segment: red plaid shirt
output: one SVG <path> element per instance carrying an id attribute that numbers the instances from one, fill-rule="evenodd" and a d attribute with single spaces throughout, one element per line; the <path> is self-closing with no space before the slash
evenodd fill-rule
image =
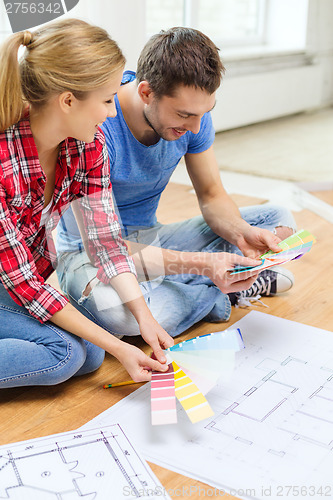
<path id="1" fill-rule="evenodd" d="M 57 165 L 55 186 L 52 204 L 52 215 L 45 226 L 39 226 L 44 203 L 45 175 L 40 165 L 37 151 L 30 127 L 29 116 L 19 122 L 0 134 L 0 279 L 14 301 L 28 310 L 30 314 L 42 322 L 46 321 L 56 312 L 66 305 L 67 299 L 45 281 L 53 271 L 56 260 L 56 254 L 51 232 L 57 224 L 63 212 L 73 200 L 77 199 L 83 223 L 86 229 L 89 252 L 98 271 L 97 276 L 100 281 L 108 284 L 112 277 L 124 272 L 135 272 L 134 264 L 121 237 L 120 228 L 112 203 L 108 156 L 103 133 L 99 130 L 93 142 L 89 144 L 70 138 L 62 142 Z"/>

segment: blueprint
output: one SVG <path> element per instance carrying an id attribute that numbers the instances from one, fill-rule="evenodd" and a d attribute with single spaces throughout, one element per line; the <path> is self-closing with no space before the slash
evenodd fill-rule
<path id="1" fill-rule="evenodd" d="M 177 407 L 178 425 L 152 426 L 150 422 L 150 388 L 148 383 L 92 421 L 87 425 L 104 425 L 111 420 L 118 421 L 136 440 L 136 445 L 147 459 L 162 466 L 196 479 L 240 498 L 274 499 L 298 496 L 302 498 L 333 498 L 333 333 L 259 312 L 253 311 L 232 326 L 241 329 L 246 348 L 236 354 L 235 369 L 230 380 L 219 382 L 206 397 L 215 412 L 214 416 L 196 424 L 190 423 L 181 407 Z M 139 427 L 140 434 L 134 430 Z"/>
<path id="2" fill-rule="evenodd" d="M 118 500 L 125 498 L 156 499 L 169 498 L 164 489 L 147 464 L 135 450 L 119 423 L 97 429 L 59 434 L 42 438 L 0 446 L 0 499 L 23 500 Z"/>

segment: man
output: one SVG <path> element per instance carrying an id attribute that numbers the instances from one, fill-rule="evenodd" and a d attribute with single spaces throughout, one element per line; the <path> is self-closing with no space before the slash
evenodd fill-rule
<path id="1" fill-rule="evenodd" d="M 117 116 L 106 120 L 102 126 L 106 138 L 110 162 L 110 177 L 124 237 L 128 242 L 141 279 L 141 289 L 156 320 L 174 337 L 201 319 L 208 321 L 229 320 L 232 305 L 241 299 L 260 295 L 272 295 L 290 288 L 293 283 L 292 274 L 284 270 L 266 271 L 254 282 L 255 277 L 230 277 L 227 269 L 244 262 L 234 253 L 256 258 L 269 248 L 278 252 L 277 243 L 294 232 L 295 224 L 292 215 L 281 207 L 267 205 L 243 209 L 241 213 L 223 188 L 213 150 L 214 133 L 210 113 L 215 104 L 215 93 L 220 84 L 224 69 L 216 47 L 211 40 L 199 31 L 188 28 L 174 28 L 151 37 L 139 57 L 136 75 L 125 71 L 121 88 L 115 99 Z M 112 333 L 120 335 L 138 335 L 137 327 L 111 286 L 98 282 L 95 269 L 90 262 L 72 213 L 67 211 L 58 234 L 59 266 L 57 271 L 61 286 L 73 304 L 89 317 Z M 180 223 L 162 225 L 157 222 L 156 211 L 160 197 L 179 161 L 183 156 L 198 199 L 202 215 Z"/>

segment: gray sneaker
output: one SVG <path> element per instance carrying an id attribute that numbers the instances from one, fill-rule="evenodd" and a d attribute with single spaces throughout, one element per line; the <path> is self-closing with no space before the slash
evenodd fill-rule
<path id="1" fill-rule="evenodd" d="M 239 292 L 228 294 L 231 304 L 237 307 L 245 307 L 250 306 L 252 302 L 257 301 L 264 305 L 260 300 L 261 297 L 266 296 L 274 296 L 287 291 L 294 285 L 294 276 L 288 269 L 276 266 L 273 268 L 264 270 L 259 275 L 257 279 L 249 289 Z"/>

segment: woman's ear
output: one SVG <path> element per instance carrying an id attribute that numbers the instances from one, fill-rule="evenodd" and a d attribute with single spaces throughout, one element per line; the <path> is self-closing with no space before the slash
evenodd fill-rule
<path id="1" fill-rule="evenodd" d="M 145 104 L 150 104 L 151 101 L 154 95 L 154 94 L 148 82 L 144 80 L 139 83 L 138 88 L 138 94 L 141 99 L 144 103 Z"/>
<path id="2" fill-rule="evenodd" d="M 75 102 L 76 98 L 74 96 L 71 92 L 64 92 L 58 96 L 58 100 L 61 110 L 67 113 L 71 111 Z"/>

